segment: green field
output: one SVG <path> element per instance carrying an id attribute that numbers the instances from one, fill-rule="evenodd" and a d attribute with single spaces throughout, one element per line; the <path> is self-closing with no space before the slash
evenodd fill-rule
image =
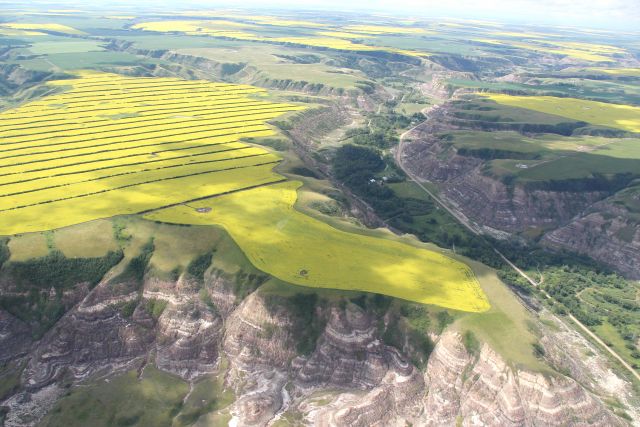
<path id="1" fill-rule="evenodd" d="M 325 55 L 311 54 L 305 50 L 271 46 L 266 44 L 259 44 L 255 46 L 208 48 L 192 48 L 178 49 L 178 53 L 206 58 L 225 63 L 247 64 L 251 69 L 242 71 L 243 75 L 248 73 L 248 77 L 253 81 L 264 81 L 269 80 L 271 85 L 277 84 L 278 81 L 306 82 L 316 84 L 320 84 L 335 88 L 355 88 L 358 81 L 368 80 L 365 75 L 355 70 L 335 68 L 324 64 L 331 59 Z M 295 63 L 300 62 L 310 62 L 308 63 Z"/>
<path id="2" fill-rule="evenodd" d="M 486 132 L 454 131 L 441 135 L 462 154 L 483 158 L 489 162 L 488 170 L 494 176 L 512 175 L 526 181 L 544 181 L 588 178 L 595 175 L 640 174 L 640 138 L 611 138 L 584 136 L 580 137 L 567 137 L 545 134 L 532 137 L 524 136 L 514 132 Z"/>
<path id="3" fill-rule="evenodd" d="M 572 98 L 561 98 L 545 96 L 532 96 L 528 97 L 497 94 L 483 95 L 500 104 L 568 118 L 574 120 L 587 122 L 592 124 L 615 128 L 630 132 L 640 132 L 640 107 L 612 104 Z"/>
<path id="4" fill-rule="evenodd" d="M 37 42 L 32 45 L 29 49 L 32 53 L 39 55 L 50 55 L 72 53 L 85 53 L 95 51 L 101 51 L 105 50 L 101 47 L 101 43 L 93 41 L 70 41 L 67 39 L 61 38 L 57 40 Z"/>
<path id="5" fill-rule="evenodd" d="M 543 111 L 537 111 L 526 108 L 521 104 L 515 101 L 508 104 L 497 102 L 487 95 L 480 96 L 474 95 L 466 95 L 461 100 L 452 102 L 454 109 L 452 116 L 473 122 L 485 123 L 489 125 L 498 125 L 515 126 L 520 124 L 539 125 L 545 125 L 549 126 L 578 121 L 568 119 L 560 115 L 551 112 Z M 508 95 L 500 95 L 496 94 L 495 96 L 505 97 Z M 515 96 L 507 99 L 516 98 Z"/>
<path id="6" fill-rule="evenodd" d="M 112 426 L 116 425 L 157 426 L 171 426 L 173 418 L 180 412 L 184 396 L 189 392 L 189 385 L 179 378 L 163 372 L 151 365 L 147 365 L 139 379 L 137 370 L 130 371 L 123 375 L 113 378 L 108 381 L 102 380 L 88 386 L 76 388 L 59 400 L 40 425 L 50 427 L 61 426 Z"/>
<path id="7" fill-rule="evenodd" d="M 527 78 L 525 83 L 501 82 L 481 80 L 449 79 L 448 84 L 455 88 L 471 88 L 511 94 L 516 93 L 520 94 L 570 97 L 605 102 L 636 105 L 640 105 L 640 87 L 631 84 L 604 80 L 591 80 L 584 78 L 578 79 L 574 77 L 568 79 L 553 77 L 536 77 Z"/>

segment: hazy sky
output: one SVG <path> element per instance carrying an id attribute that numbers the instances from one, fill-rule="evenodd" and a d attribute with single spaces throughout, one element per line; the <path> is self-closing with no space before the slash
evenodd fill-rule
<path id="1" fill-rule="evenodd" d="M 91 5 L 112 7 L 117 6 L 137 6 L 146 5 L 156 8 L 160 6 L 178 8 L 199 7 L 288 8 L 327 9 L 347 11 L 360 10 L 426 17 L 455 17 L 459 18 L 510 21 L 521 23 L 547 23 L 556 25 L 601 27 L 624 30 L 640 30 L 640 0 L 241 0 L 74 0 L 43 0 L 48 3 L 75 5 L 81 8 Z M 22 6 L 39 3 L 38 1 L 20 1 L 0 0 L 0 9 L 3 3 L 18 3 Z"/>

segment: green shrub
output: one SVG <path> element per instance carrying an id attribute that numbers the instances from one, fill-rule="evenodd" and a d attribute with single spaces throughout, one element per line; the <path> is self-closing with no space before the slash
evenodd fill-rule
<path id="1" fill-rule="evenodd" d="M 203 282 L 204 280 L 204 274 L 211 264 L 214 250 L 206 253 L 197 257 L 189 263 L 186 270 L 188 275 L 198 281 Z"/>
<path id="2" fill-rule="evenodd" d="M 141 248 L 141 252 L 135 257 L 131 259 L 123 271 L 116 277 L 111 280 L 112 283 L 131 281 L 141 284 L 144 278 L 147 268 L 155 247 L 152 238 Z"/>
<path id="3" fill-rule="evenodd" d="M 69 288 L 76 284 L 86 282 L 92 287 L 98 283 L 110 269 L 121 261 L 124 254 L 120 251 L 112 251 L 103 257 L 91 258 L 67 258 L 59 251 L 55 250 L 46 256 L 19 262 L 8 262 L 3 269 L 3 273 L 11 278 L 22 288 L 36 287 L 42 289 L 48 289 L 52 286 L 57 289 Z"/>
<path id="4" fill-rule="evenodd" d="M 463 344 L 467 352 L 472 355 L 478 355 L 480 348 L 480 343 L 475 335 L 472 331 L 468 330 L 463 334 Z"/>
<path id="5" fill-rule="evenodd" d="M 157 320 L 161 316 L 165 309 L 167 305 L 167 301 L 159 299 L 148 299 L 145 305 L 145 309 L 147 313 Z"/>

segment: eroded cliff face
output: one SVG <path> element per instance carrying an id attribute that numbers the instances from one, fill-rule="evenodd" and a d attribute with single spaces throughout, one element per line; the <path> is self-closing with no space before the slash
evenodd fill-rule
<path id="1" fill-rule="evenodd" d="M 509 426 L 532 425 L 624 425 L 621 421 L 609 413 L 601 402 L 587 391 L 573 379 L 554 373 L 544 374 L 521 370 L 508 366 L 502 358 L 485 344 L 477 356 L 470 355 L 465 349 L 458 335 L 444 334 L 431 358 L 425 374 L 425 381 L 429 392 L 425 404 L 426 424 L 437 425 L 461 423 L 465 425 L 492 425 Z"/>
<path id="2" fill-rule="evenodd" d="M 605 390 L 577 365 L 574 380 L 551 370 L 546 374 L 528 371 L 511 366 L 486 344 L 476 355 L 469 352 L 457 332 L 446 332 L 441 336 L 432 336 L 436 343 L 425 367 L 419 370 L 401 350 L 383 343 L 378 316 L 351 303 L 341 304 L 324 300 L 314 306 L 311 317 L 283 299 L 258 290 L 239 302 L 228 280 L 216 274 L 206 275 L 204 284 L 181 278 L 175 282 L 148 278 L 140 289 L 133 283 L 104 280 L 37 342 L 21 339 L 26 328 L 5 312 L 0 315 L 4 360 L 23 360 L 22 388 L 1 403 L 9 409 L 6 426 L 34 425 L 53 405 L 67 387 L 84 380 L 99 378 L 152 363 L 162 370 L 192 381 L 207 373 L 218 372 L 224 377 L 224 386 L 234 391 L 235 399 L 227 409 L 235 426 L 268 426 L 281 419 L 295 419 L 298 425 L 328 426 L 451 425 L 625 425 L 624 421 L 610 412 L 599 396 L 621 390 Z M 300 328 L 301 318 L 312 319 L 309 329 L 317 330 L 317 335 L 306 335 Z M 558 360 L 570 360 L 573 356 L 557 348 L 548 350 Z M 167 303 L 161 313 L 148 307 L 159 302 Z M 310 337 L 312 343 L 301 352 L 300 341 Z M 228 361 L 221 373 L 221 358 Z M 136 305 L 131 313 L 124 308 Z M 620 379 L 624 390 L 628 384 Z"/>
<path id="3" fill-rule="evenodd" d="M 585 254 L 593 258 L 617 269 L 629 278 L 640 279 L 640 221 L 632 219 L 638 214 L 633 214 L 626 207 L 616 204 L 614 200 L 607 199 L 595 205 L 582 215 L 577 216 L 566 225 L 547 234 L 543 237 L 542 242 L 552 247 L 566 249 Z M 640 197 L 640 193 L 636 196 L 636 204 Z"/>
<path id="4" fill-rule="evenodd" d="M 0 365 L 26 354 L 29 350 L 32 341 L 29 328 L 26 324 L 5 311 L 0 310 Z"/>
<path id="5" fill-rule="evenodd" d="M 320 406 L 307 402 L 299 403 L 298 408 L 306 413 L 308 421 L 313 425 L 323 426 L 412 425 L 434 426 L 449 425 L 490 425 L 511 426 L 534 425 L 600 425 L 604 426 L 625 425 L 622 421 L 610 413 L 600 401 L 572 379 L 556 374 L 541 374 L 513 368 L 488 346 L 484 345 L 478 355 L 472 355 L 465 349 L 460 334 L 450 332 L 443 335 L 439 340 L 423 373 L 412 366 L 402 369 L 387 369 L 380 381 L 363 392 L 348 391 L 337 394 L 330 403 Z"/>
<path id="6" fill-rule="evenodd" d="M 441 132 L 454 129 L 448 121 L 447 103 L 430 111 L 428 120 L 416 128 L 409 134 L 400 154 L 406 167 L 418 178 L 435 183 L 441 191 L 439 195 L 461 214 L 485 232 L 499 238 L 514 234 L 541 237 L 541 242 L 549 247 L 568 250 L 586 255 L 607 265 L 629 278 L 640 279 L 640 217 L 636 206 L 640 206 L 640 191 L 635 187 L 630 187 L 614 194 L 602 191 L 550 191 L 532 188 L 520 184 L 508 185 L 498 179 L 483 172 L 487 160 L 469 156 L 460 155 L 453 146 L 437 136 Z"/>
<path id="7" fill-rule="evenodd" d="M 458 155 L 455 149 L 432 134 L 441 126 L 438 122 L 446 113 L 440 109 L 433 112 L 435 123 L 428 122 L 418 128 L 410 135 L 411 141 L 405 145 L 402 156 L 411 172 L 420 178 L 439 184 L 444 197 L 467 217 L 479 225 L 511 233 L 519 233 L 531 228 L 552 229 L 563 225 L 597 201 L 607 196 L 605 192 L 578 192 L 531 190 L 521 185 L 508 186 L 499 180 L 481 173 L 485 161 L 474 157 Z"/>

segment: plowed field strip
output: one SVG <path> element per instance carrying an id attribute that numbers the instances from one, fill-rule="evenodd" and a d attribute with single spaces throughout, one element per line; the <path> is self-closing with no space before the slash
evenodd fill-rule
<path id="1" fill-rule="evenodd" d="M 0 144 L 0 148 L 32 148 L 65 145 L 86 142 L 86 137 L 91 138 L 95 136 L 95 131 L 71 136 L 57 136 L 46 139 L 39 139 L 23 141 L 17 141 Z M 175 130 L 185 130 L 202 128 L 215 129 L 242 128 L 244 124 L 256 121 L 262 119 L 263 122 L 290 110 L 275 109 L 265 113 L 254 114 L 250 120 L 243 121 L 223 119 L 216 123 L 195 125 L 191 123 L 180 122 L 183 126 L 173 126 L 168 129 Z M 127 127 L 107 132 L 100 132 L 100 137 L 91 139 L 97 141 L 116 138 L 121 139 L 149 133 L 160 133 L 159 137 L 165 132 L 170 122 L 162 125 L 155 125 L 131 127 Z M 35 142 L 43 142 L 39 144 L 27 146 L 22 144 L 32 143 Z M 57 142 L 49 143 L 46 142 L 54 139 Z M 132 131 L 130 132 L 122 133 L 126 131 Z"/>
<path id="2" fill-rule="evenodd" d="M 220 158 L 210 155 L 209 156 L 203 155 L 202 159 L 193 160 L 194 156 L 190 156 L 191 161 L 171 162 L 165 162 L 165 164 L 155 167 L 144 167 L 142 163 L 139 168 L 130 168 L 122 172 L 115 173 L 112 171 L 109 173 L 97 171 L 90 171 L 84 178 L 80 175 L 76 174 L 60 178 L 48 178 L 50 183 L 42 186 L 36 186 L 29 183 L 22 183 L 10 187 L 0 186 L 0 191 L 4 191 L 8 188 L 13 192 L 4 193 L 0 193 L 0 198 L 13 196 L 47 190 L 72 185 L 96 181 L 128 175 L 133 175 L 145 172 L 156 171 L 194 165 L 198 165 L 234 161 L 241 159 L 251 158 L 269 155 L 267 152 L 258 153 Z M 44 183 L 41 180 L 40 184 Z"/>
<path id="3" fill-rule="evenodd" d="M 205 121 L 211 124 L 226 124 L 234 122 L 238 123 L 257 120 L 253 117 L 271 114 L 279 115 L 283 111 L 289 111 L 288 107 L 276 107 L 258 106 L 256 107 L 249 107 L 236 111 L 230 113 L 226 112 L 220 112 L 200 115 L 196 120 L 186 120 L 183 118 L 165 118 L 147 121 L 144 117 L 132 122 L 122 123 L 118 121 L 114 123 L 97 127 L 93 127 L 67 128 L 68 132 L 56 131 L 51 132 L 52 136 L 48 137 L 45 141 L 49 141 L 64 138 L 70 138 L 68 134 L 71 133 L 74 138 L 88 135 L 94 136 L 97 128 L 101 130 L 101 134 L 118 131 L 125 131 L 133 129 L 138 129 L 153 128 L 159 126 L 177 128 L 173 125 L 181 124 L 187 126 L 194 124 L 191 122 L 201 123 Z M 32 137 L 49 133 L 43 132 L 39 134 L 32 134 L 3 138 L 0 144 L 0 154 L 4 151 L 1 147 L 21 145 L 27 143 L 38 141 L 42 141 L 42 138 L 34 138 Z M 32 148 L 43 145 L 40 144 L 35 146 L 25 147 L 23 148 Z M 250 114 L 251 120 L 243 120 Z M 243 119 L 241 120 L 228 120 L 230 119 Z M 85 132 L 73 132 L 80 130 Z M 142 124 L 137 126 L 131 125 Z"/>
<path id="4" fill-rule="evenodd" d="M 52 174 L 48 174 L 46 170 L 32 173 L 18 174 L 24 178 L 11 180 L 11 177 L 4 177 L 0 178 L 0 192 L 5 194 L 14 190 L 18 184 L 34 183 L 32 185 L 46 186 L 50 182 L 61 177 L 66 177 L 70 180 L 77 179 L 82 179 L 83 176 L 99 176 L 113 174 L 117 174 L 119 170 L 126 170 L 129 168 L 147 167 L 146 165 L 160 164 L 175 161 L 179 161 L 183 162 L 186 159 L 191 159 L 209 155 L 233 152 L 251 152 L 256 147 L 246 146 L 232 146 L 227 143 L 223 143 L 210 146 L 200 146 L 188 151 L 188 154 L 170 156 L 149 160 L 149 156 L 140 155 L 148 160 L 126 163 L 122 163 L 96 168 L 75 169 L 71 165 L 62 172 Z M 211 150 L 217 147 L 228 147 L 223 149 Z M 26 174 L 31 174 L 25 178 Z"/>
<path id="5" fill-rule="evenodd" d="M 34 129 L 50 128 L 68 124 L 94 124 L 126 121 L 132 118 L 143 117 L 147 118 L 164 116 L 179 115 L 201 111 L 235 111 L 244 107 L 249 107 L 273 104 L 261 101 L 246 101 L 221 104 L 213 102 L 209 103 L 199 103 L 185 109 L 183 102 L 172 104 L 165 104 L 175 106 L 163 108 L 150 107 L 146 108 L 139 108 L 129 113 L 137 116 L 122 118 L 110 117 L 106 115 L 85 114 L 76 116 L 69 114 L 65 117 L 46 120 L 32 121 L 11 127 L 0 125 L 0 132 L 8 135 L 12 132 Z M 114 108 L 113 111 L 122 111 L 118 108 Z"/>
<path id="6" fill-rule="evenodd" d="M 68 200 L 81 198 L 98 194 L 117 191 L 142 185 L 202 175 L 234 170 L 251 168 L 256 166 L 271 165 L 277 164 L 281 160 L 275 160 L 248 165 L 243 165 L 214 170 L 209 169 L 178 175 L 164 176 L 142 182 L 128 183 L 116 186 L 109 186 L 106 182 L 103 189 L 83 193 L 80 189 L 77 194 L 53 199 L 41 200 L 36 197 L 23 197 L 19 198 L 16 196 L 10 201 L 5 201 L 2 208 L 0 208 L 0 212 L 4 212 L 31 207 L 37 205 L 53 203 Z M 68 187 L 64 190 L 66 194 L 73 193 Z M 6 205 L 13 205 L 7 209 Z"/>

